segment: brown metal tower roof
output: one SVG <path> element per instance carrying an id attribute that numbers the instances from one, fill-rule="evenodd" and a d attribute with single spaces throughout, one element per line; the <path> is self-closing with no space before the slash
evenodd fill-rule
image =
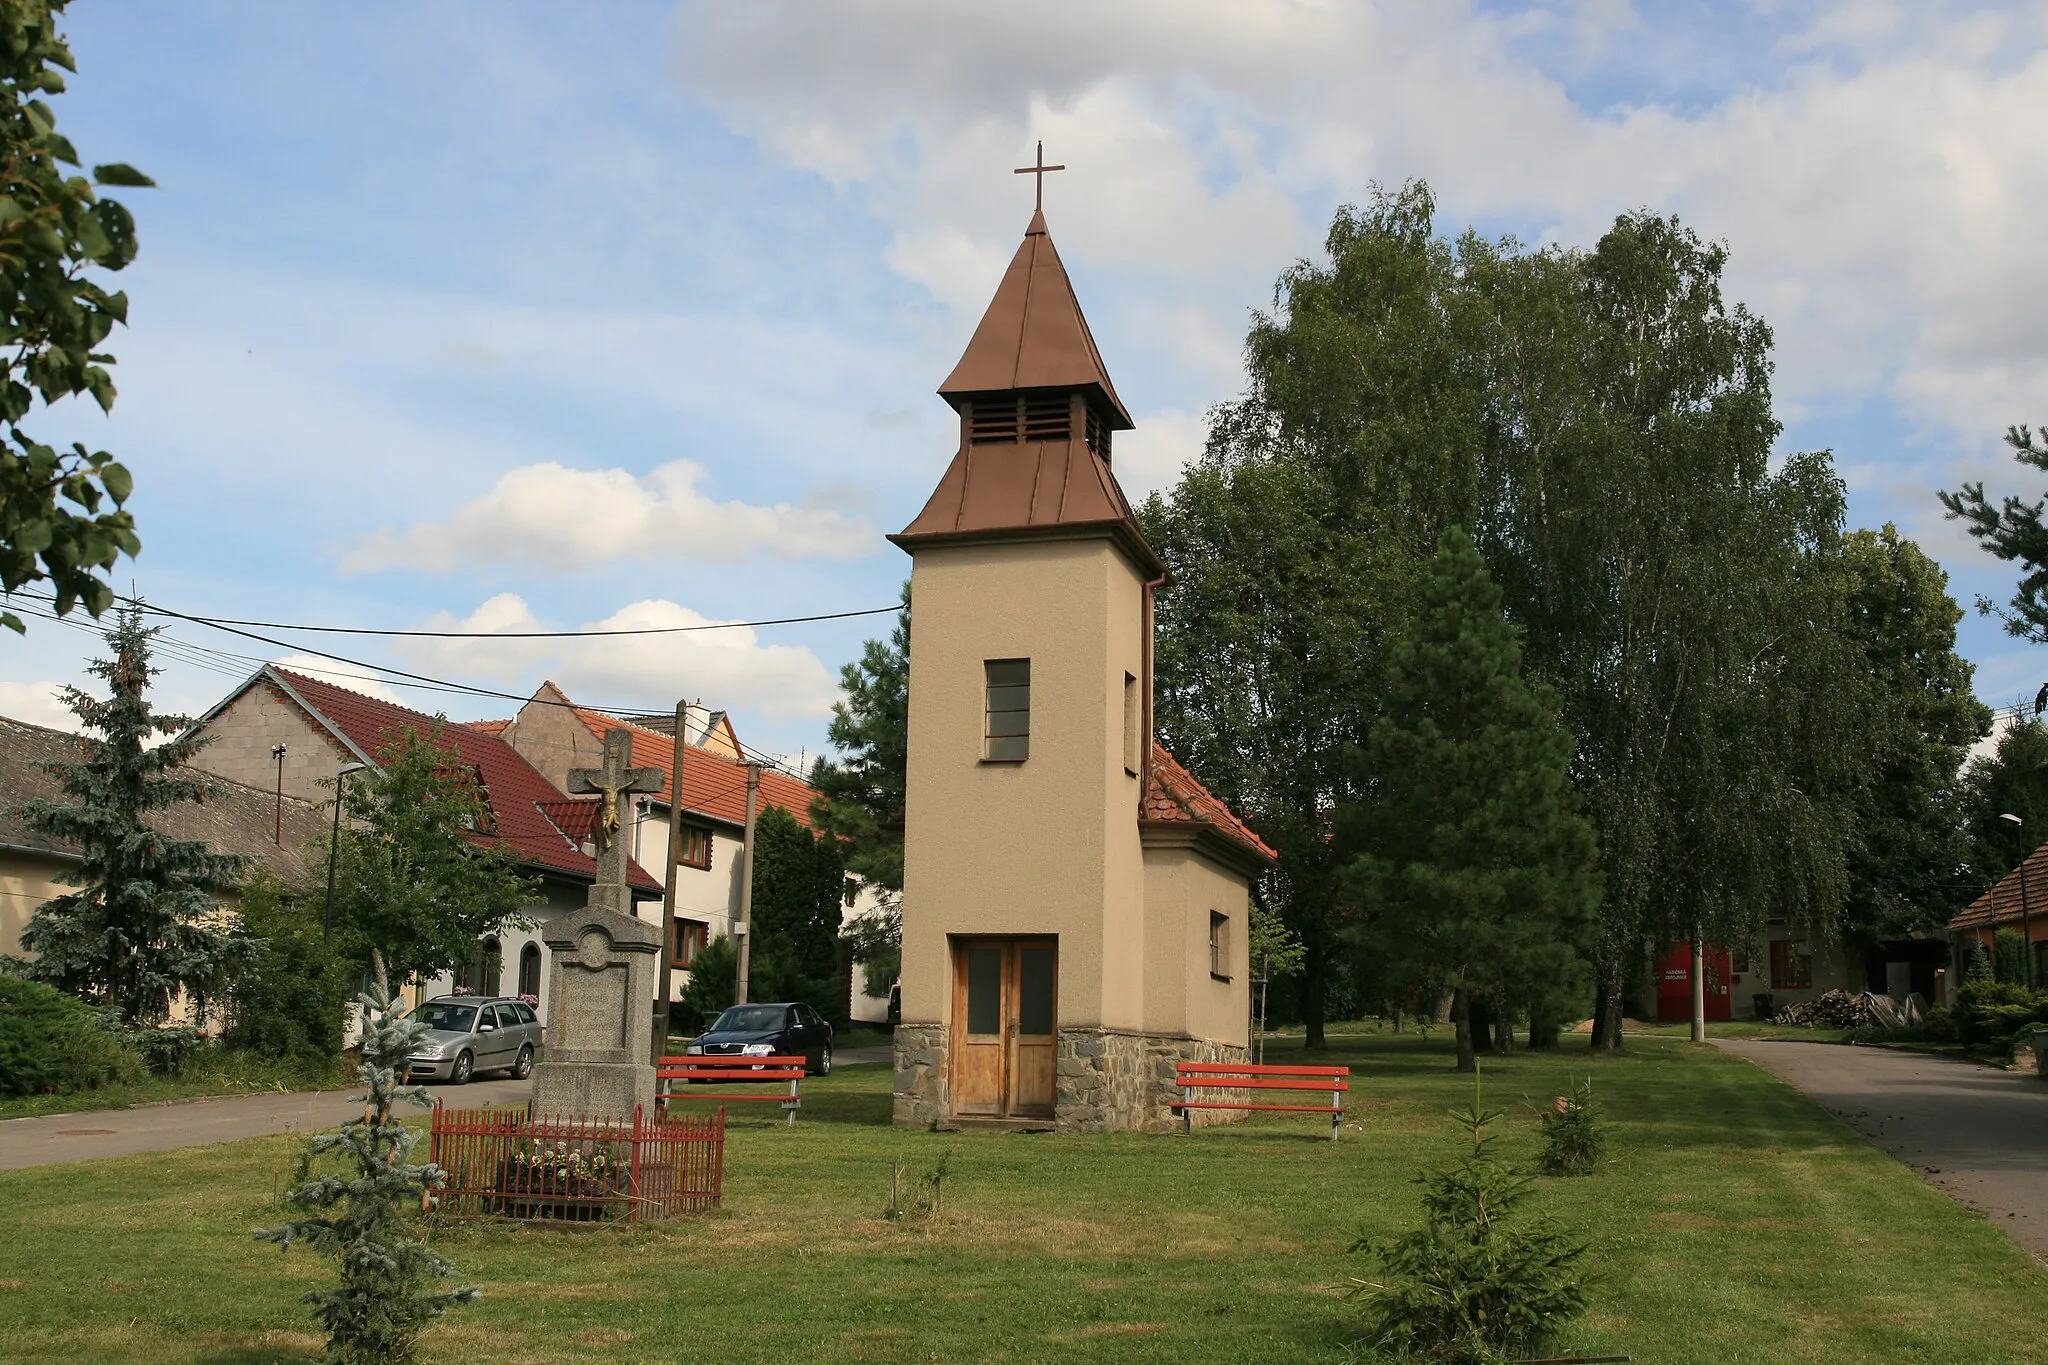
<path id="1" fill-rule="evenodd" d="M 1040 213 L 1036 214 L 971 342 L 939 393 L 962 414 L 959 450 L 922 512 L 891 541 L 902 547 L 960 541 L 1103 536 L 1113 540 L 1147 577 L 1164 577 L 1167 571 L 1142 534 L 1109 465 L 1107 431 L 1135 426 L 1117 398 Z"/>
<path id="2" fill-rule="evenodd" d="M 1135 425 L 1117 396 L 1040 211 L 1033 214 L 1026 235 L 962 357 L 938 392 L 957 408 L 970 395 L 1004 390 L 1093 388 L 1100 391 L 1113 429 L 1128 430 Z"/>

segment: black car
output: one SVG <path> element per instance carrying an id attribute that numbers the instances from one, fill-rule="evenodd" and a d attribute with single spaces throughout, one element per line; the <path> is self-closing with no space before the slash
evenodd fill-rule
<path id="1" fill-rule="evenodd" d="M 832 1026 L 802 1002 L 735 1005 L 727 1008 L 685 1051 L 690 1055 L 719 1056 L 803 1056 L 810 1074 L 829 1075 L 832 1063 Z"/>

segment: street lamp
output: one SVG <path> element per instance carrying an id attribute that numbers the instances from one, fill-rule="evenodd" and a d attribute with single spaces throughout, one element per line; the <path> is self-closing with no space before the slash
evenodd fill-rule
<path id="1" fill-rule="evenodd" d="M 2012 823 L 2022 830 L 2022 852 L 2019 867 L 2021 885 L 2023 952 L 2023 966 L 2025 982 L 2030 991 L 2035 988 L 2034 951 L 2031 933 L 2027 872 L 2029 852 L 2024 834 L 2024 821 L 2019 815 L 2002 812 L 1999 818 Z"/>
<path id="2" fill-rule="evenodd" d="M 362 763 L 352 763 L 341 766 L 336 773 L 333 823 L 330 841 L 330 854 L 323 921 L 323 941 L 331 939 L 332 924 L 338 854 L 338 830 L 345 779 L 351 774 L 366 770 L 369 765 Z"/>

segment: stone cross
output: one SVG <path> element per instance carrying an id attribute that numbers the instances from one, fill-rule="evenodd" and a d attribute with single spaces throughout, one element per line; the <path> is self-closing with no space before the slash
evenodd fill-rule
<path id="1" fill-rule="evenodd" d="M 570 792 L 600 794 L 593 820 L 593 842 L 596 848 L 597 875 L 591 901 L 623 913 L 630 913 L 630 895 L 627 886 L 631 842 L 623 836 L 628 794 L 661 792 L 666 784 L 660 768 L 630 768 L 631 736 L 627 729 L 615 728 L 605 733 L 602 767 L 594 769 L 573 769 L 567 774 Z"/>

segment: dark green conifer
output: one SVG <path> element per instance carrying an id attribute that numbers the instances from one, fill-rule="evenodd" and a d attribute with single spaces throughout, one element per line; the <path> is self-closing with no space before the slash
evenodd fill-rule
<path id="1" fill-rule="evenodd" d="M 1570 783 L 1572 743 L 1549 694 L 1523 680 L 1519 635 L 1501 612 L 1502 597 L 1468 536 L 1454 527 L 1445 533 L 1421 580 L 1412 620 L 1391 651 L 1388 689 L 1357 774 L 1363 800 L 1339 815 L 1342 838 L 1357 850 L 1350 867 L 1351 886 L 1361 906 L 1363 945 L 1429 988 L 1453 992 L 1461 1071 L 1474 1067 L 1468 1007 L 1478 992 L 1524 1003 L 1575 973 L 1594 928 L 1599 889 L 1594 836 Z"/>
<path id="2" fill-rule="evenodd" d="M 118 1011 L 126 1025 L 160 1022 L 181 990 L 200 1003 L 219 994 L 239 946 L 238 938 L 217 922 L 218 896 L 237 882 L 244 863 L 239 856 L 215 853 L 202 841 L 171 839 L 150 826 L 147 817 L 187 801 L 205 801 L 211 785 L 183 768 L 205 741 L 187 732 L 186 718 L 154 714 L 146 696 L 151 677 L 150 641 L 159 631 L 143 627 L 140 606 L 125 609 L 105 637 L 112 655 L 92 663 L 88 670 L 108 683 L 111 695 L 105 701 L 68 687 L 63 698 L 86 730 L 83 762 L 46 764 L 69 800 L 36 799 L 22 807 L 22 818 L 33 830 L 80 848 L 83 862 L 63 879 L 80 890 L 42 904 L 22 932 L 22 946 L 36 956 L 27 971 L 34 978 Z M 175 736 L 151 748 L 155 736 Z"/>

